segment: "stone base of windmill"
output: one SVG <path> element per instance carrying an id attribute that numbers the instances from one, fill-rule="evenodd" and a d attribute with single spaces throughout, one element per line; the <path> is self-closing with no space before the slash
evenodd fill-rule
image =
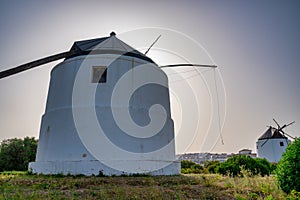
<path id="1" fill-rule="evenodd" d="M 158 175 L 175 175 L 180 174 L 180 161 L 123 161 L 110 161 L 109 166 L 114 166 L 114 168 L 109 167 L 96 159 L 91 161 L 53 161 L 31 162 L 29 165 L 29 171 L 36 174 L 53 175 L 57 174 L 70 175 L 87 175 L 85 176 L 100 175 L 110 176 L 117 175 L 115 176 L 125 175 L 144 174 L 157 176 Z M 120 170 L 123 168 L 125 170 Z"/>

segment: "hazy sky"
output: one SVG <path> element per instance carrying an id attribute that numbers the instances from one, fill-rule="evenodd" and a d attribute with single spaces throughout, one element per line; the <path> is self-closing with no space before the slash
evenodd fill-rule
<path id="1" fill-rule="evenodd" d="M 297 122 L 285 130 L 292 135 L 300 137 L 300 65 L 300 56 L 299 52 L 300 42 L 300 5 L 299 1 L 169 1 L 130 1 L 126 3 L 122 1 L 12 1 L 2 0 L 0 4 L 0 71 L 43 57 L 70 49 L 74 41 L 107 36 L 112 30 L 118 33 L 130 31 L 146 27 L 158 27 L 176 30 L 190 36 L 205 47 L 218 66 L 223 79 L 227 97 L 227 113 L 223 132 L 224 146 L 219 141 L 212 151 L 217 152 L 236 152 L 243 148 L 249 148 L 255 151 L 255 143 L 258 137 L 267 129 L 266 125 L 274 125 L 272 118 L 276 119 L 282 124 L 294 121 Z M 0 80 L 0 140 L 15 137 L 33 136 L 38 137 L 41 116 L 44 112 L 51 68 L 59 62 L 55 62 L 8 78 Z M 200 151 L 202 140 L 198 137 L 187 151 L 193 152 Z M 153 53 L 153 60 L 159 60 L 159 56 Z M 147 38 L 146 44 L 150 44 L 155 38 L 151 39 Z M 139 35 L 137 39 L 143 39 L 143 35 Z M 123 40 L 133 46 L 136 45 Z"/>

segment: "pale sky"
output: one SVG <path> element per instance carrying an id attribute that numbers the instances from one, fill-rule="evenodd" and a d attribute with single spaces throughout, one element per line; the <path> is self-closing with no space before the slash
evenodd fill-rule
<path id="1" fill-rule="evenodd" d="M 257 139 L 267 129 L 266 125 L 275 125 L 271 118 L 275 118 L 282 125 L 296 120 L 295 124 L 285 129 L 291 135 L 300 137 L 300 65 L 300 57 L 299 53 L 300 41 L 300 3 L 296 1 L 182 1 L 150 1 L 146 2 L 136 1 L 130 1 L 126 3 L 122 1 L 56 1 L 45 2 L 39 1 L 0 1 L 0 71 L 40 58 L 70 49 L 74 41 L 108 36 L 111 31 L 115 31 L 123 41 L 134 47 L 139 48 L 143 45 L 150 45 L 155 39 L 154 34 L 146 35 L 134 30 L 149 27 L 159 27 L 163 29 L 171 29 L 187 35 L 202 45 L 219 67 L 219 72 L 223 80 L 227 98 L 226 105 L 221 105 L 221 112 L 226 107 L 227 111 L 224 128 L 222 133 L 224 145 L 218 140 L 217 144 L 212 150 L 210 144 L 217 141 L 216 129 L 217 123 L 213 123 L 208 135 L 211 140 L 201 138 L 204 133 L 200 133 L 186 151 L 191 152 L 207 151 L 218 152 L 236 152 L 243 148 L 249 148 L 255 151 L 255 143 Z M 33 136 L 38 137 L 41 117 L 44 112 L 51 69 L 59 62 L 54 62 L 41 67 L 0 80 L 0 140 L 15 137 Z M 165 64 L 175 62 L 169 57 L 163 57 L 161 53 L 154 48 L 148 55 L 159 64 Z M 163 33 L 155 48 L 163 47 L 164 41 L 172 38 Z M 186 43 L 181 45 L 191 56 L 195 53 L 190 45 Z M 204 123 L 212 113 L 201 113 L 200 121 Z M 206 102 L 205 92 L 196 86 L 199 95 L 203 96 L 200 101 Z M 177 145 L 191 141 L 190 137 L 176 141 Z M 168 48 L 176 48 L 177 40 L 168 43 Z M 136 42 L 125 34 L 129 32 L 135 34 Z M 214 89 L 213 82 L 208 82 L 209 88 Z M 204 148 L 203 143 L 208 142 L 210 147 Z M 224 94 L 220 94 L 221 100 L 224 104 Z M 169 81 L 175 81 L 170 74 Z M 203 62 L 208 60 L 204 57 Z"/>

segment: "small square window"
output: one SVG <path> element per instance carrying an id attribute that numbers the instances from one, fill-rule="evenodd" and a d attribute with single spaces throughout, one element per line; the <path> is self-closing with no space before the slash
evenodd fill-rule
<path id="1" fill-rule="evenodd" d="M 107 79 L 107 67 L 103 66 L 93 66 L 92 71 L 92 83 L 105 83 Z"/>
<path id="2" fill-rule="evenodd" d="M 284 146 L 284 143 L 282 142 L 280 142 L 280 146 Z"/>

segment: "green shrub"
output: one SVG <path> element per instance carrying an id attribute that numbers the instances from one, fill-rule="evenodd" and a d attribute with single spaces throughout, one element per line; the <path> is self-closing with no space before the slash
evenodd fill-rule
<path id="1" fill-rule="evenodd" d="M 277 163 L 270 163 L 270 166 L 271 172 L 269 173 L 274 174 L 276 173 L 277 166 Z"/>
<path id="2" fill-rule="evenodd" d="M 192 173 L 193 173 L 197 174 L 202 173 L 203 169 L 204 168 L 200 165 L 188 160 L 185 160 L 181 161 L 181 173 L 187 174 Z"/>
<path id="3" fill-rule="evenodd" d="M 241 171 L 239 163 L 236 162 L 230 158 L 226 161 L 222 163 L 216 168 L 216 172 L 220 174 L 225 175 L 236 176 L 241 174 L 240 169 Z"/>
<path id="4" fill-rule="evenodd" d="M 230 158 L 226 161 L 216 166 L 216 172 L 222 174 L 222 175 L 239 176 L 243 176 L 242 172 L 241 174 L 241 169 L 248 171 L 251 175 L 258 175 L 258 174 L 262 176 L 269 175 L 271 171 L 271 166 L 269 162 L 265 159 L 257 158 L 251 158 L 250 156 L 244 155 L 237 155 L 235 156 Z"/>
<path id="5" fill-rule="evenodd" d="M 196 163 L 189 160 L 182 160 L 181 163 L 181 168 L 189 168 L 194 165 L 196 164 Z"/>
<path id="6" fill-rule="evenodd" d="M 277 180 L 281 189 L 287 193 L 289 193 L 293 190 L 300 192 L 300 138 L 296 138 L 294 142 L 293 142 L 287 147 L 286 151 L 283 155 L 277 166 L 276 174 L 277 176 Z"/>
<path id="7" fill-rule="evenodd" d="M 288 196 L 287 195 L 287 200 L 299 200 L 300 198 L 300 192 L 295 191 L 297 190 L 292 190 Z"/>
<path id="8" fill-rule="evenodd" d="M 218 172 L 216 170 L 217 168 L 220 164 L 220 162 L 218 161 L 207 161 L 204 166 L 204 170 L 206 173 L 210 173 L 214 174 Z"/>
<path id="9" fill-rule="evenodd" d="M 270 175 L 270 174 L 274 169 L 272 167 L 271 163 L 264 158 L 255 158 L 256 164 L 254 168 L 255 168 L 256 172 L 255 174 L 259 174 L 263 176 L 266 175 Z"/>

